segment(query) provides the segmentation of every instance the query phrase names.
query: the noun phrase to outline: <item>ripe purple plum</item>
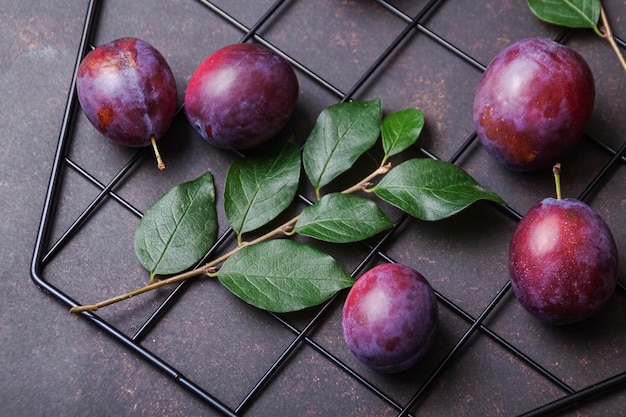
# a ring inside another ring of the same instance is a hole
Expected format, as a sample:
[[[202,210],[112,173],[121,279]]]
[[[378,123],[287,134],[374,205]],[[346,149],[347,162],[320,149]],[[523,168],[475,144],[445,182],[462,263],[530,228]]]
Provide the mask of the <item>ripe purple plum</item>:
[[[528,38],[513,44],[499,53],[487,67],[478,85],[473,106],[473,118],[479,140],[490,155],[505,166],[516,171],[531,171],[550,167],[571,152],[582,136],[593,109],[595,97],[595,84],[591,69],[582,56],[571,48],[548,39],[538,38]]]
[[[358,359],[371,368],[384,373],[395,373],[405,371],[419,362],[429,351],[434,341],[438,322],[438,306],[435,294],[428,281],[418,272],[407,266],[389,263],[377,266],[367,271],[357,280],[347,296],[342,313],[342,327],[345,340],[349,348]]]
[[[616,245],[610,229],[601,217],[585,203],[576,199],[545,198],[533,206],[520,221],[513,235],[509,250],[509,271],[514,294],[525,309],[539,320],[548,324],[563,325],[581,321],[598,313],[614,294],[618,278],[618,257]]]
[[[197,67],[189,81],[185,96],[185,112],[189,122],[207,142],[217,147],[242,150],[255,147],[269,140],[285,127],[295,109],[299,93],[299,85],[295,72],[289,63],[277,54],[257,44],[239,43],[221,48],[210,55]]]
[[[76,84],[78,99],[84,113],[93,125],[107,138],[120,145],[131,147],[143,147],[152,143],[159,158],[155,143],[166,134],[175,116],[177,101],[177,89],[173,74],[165,59],[153,46],[142,40],[131,37],[117,39],[95,48],[86,55],[79,65]]]

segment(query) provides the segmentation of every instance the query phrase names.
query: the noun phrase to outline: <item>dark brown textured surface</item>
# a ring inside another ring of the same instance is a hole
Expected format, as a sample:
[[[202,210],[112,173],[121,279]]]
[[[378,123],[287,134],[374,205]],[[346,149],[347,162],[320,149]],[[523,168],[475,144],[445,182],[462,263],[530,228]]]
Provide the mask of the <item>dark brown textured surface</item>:
[[[215,411],[127,349],[37,288],[29,278],[29,266],[87,7],[85,2],[26,2],[5,0],[0,9],[0,124],[3,128],[0,164],[2,281],[0,311],[1,416],[184,416],[217,415]],[[483,324],[518,350],[507,350],[485,331],[476,331],[426,390],[412,410],[416,416],[514,416],[560,398],[567,393],[521,360],[516,353],[525,354],[575,391],[626,370],[626,293],[620,289],[606,310],[589,321],[567,328],[546,327],[526,315],[509,290]],[[481,70],[451,54],[429,35],[440,36],[484,65],[506,45],[527,36],[557,37],[559,29],[536,20],[522,1],[443,1],[393,52],[353,96],[359,100],[380,96],[387,112],[414,105],[424,111],[427,124],[419,144],[445,161],[472,134],[471,105]],[[214,281],[194,282],[140,344],[234,409],[293,341],[296,334],[269,315],[242,303]],[[319,352],[326,352],[343,362],[402,407],[409,401],[472,324],[441,303],[441,326],[435,348],[419,367],[399,376],[382,376],[363,367],[347,350],[340,334],[340,296],[308,335],[311,341],[299,344],[242,414],[251,416],[338,415],[352,416],[395,415],[399,412]],[[503,213],[480,203],[459,215],[436,224],[407,219],[382,248],[392,259],[415,267],[429,279],[435,289],[476,319],[507,282],[506,250],[515,223]],[[407,24],[374,1],[286,1],[257,33],[345,94]],[[93,43],[134,35],[150,42],[162,52],[174,70],[181,102],[186,84],[197,64],[213,50],[241,39],[245,33],[196,1],[104,1]],[[132,233],[138,218],[113,199],[107,199],[44,269],[44,278],[82,303],[94,302],[143,285],[147,277],[132,254]],[[181,114],[161,149],[169,168],[159,174],[148,156],[114,190],[142,213],[167,188],[212,169],[218,190],[223,190],[224,174],[235,155],[209,147],[194,134]],[[586,30],[571,33],[565,42],[580,51],[594,70],[598,93],[589,132],[616,149],[626,141],[626,78],[608,45]],[[522,213],[538,200],[554,192],[551,175],[508,173],[475,144],[456,162]],[[106,185],[134,153],[104,141],[81,115],[76,121],[67,155]],[[626,166],[622,161],[587,200],[613,228],[620,253],[620,283],[626,285],[626,186]],[[48,242],[56,242],[100,190],[71,168],[66,170]],[[587,139],[564,165],[564,194],[577,197],[611,156]],[[164,289],[100,310],[98,315],[131,337],[170,291]],[[303,141],[320,110],[341,98],[300,71],[301,97],[290,129]],[[626,393],[623,387],[560,415],[573,416],[620,416]],[[271,1],[213,1],[245,26],[252,26],[271,5]],[[626,3],[622,0],[604,1],[618,36],[626,39]],[[352,271],[367,252],[360,244],[332,249],[347,271]],[[410,16],[415,15],[427,1],[389,1]],[[283,316],[300,331],[318,310]],[[219,208],[220,224],[227,224]]]

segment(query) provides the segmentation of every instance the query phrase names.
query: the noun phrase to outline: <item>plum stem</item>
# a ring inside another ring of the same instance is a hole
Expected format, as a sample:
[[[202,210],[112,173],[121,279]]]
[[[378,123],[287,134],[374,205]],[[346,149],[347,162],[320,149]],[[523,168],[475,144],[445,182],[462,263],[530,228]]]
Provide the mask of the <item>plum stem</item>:
[[[160,154],[156,141],[156,137],[152,134],[150,138],[154,153],[156,158],[157,164],[159,170],[163,170],[165,169],[165,165]]]
[[[562,198],[561,184],[560,180],[561,170],[561,165],[560,163],[556,163],[553,167],[553,172],[555,181],[556,191],[556,196],[557,200],[561,200]]]
[[[612,31],[604,8],[601,4],[600,12],[601,20],[604,33],[600,33],[600,36],[604,38],[608,41],[619,60],[621,65],[626,73],[626,61],[619,48],[613,36]]]
[[[262,242],[278,236],[292,236],[295,232],[294,227],[301,215],[297,215],[274,229],[248,242],[241,241],[241,236],[238,236],[238,245],[227,253],[195,269],[161,280],[157,280],[147,285],[121,295],[94,304],[71,307],[70,313],[79,313],[89,311],[95,311],[101,308],[173,283],[180,282],[196,276],[204,275],[210,277],[216,277],[217,266],[225,261],[231,256],[245,246]],[[372,179],[380,175],[386,174],[391,168],[391,162],[378,168],[358,183],[342,191],[347,194],[357,192],[365,189]]]

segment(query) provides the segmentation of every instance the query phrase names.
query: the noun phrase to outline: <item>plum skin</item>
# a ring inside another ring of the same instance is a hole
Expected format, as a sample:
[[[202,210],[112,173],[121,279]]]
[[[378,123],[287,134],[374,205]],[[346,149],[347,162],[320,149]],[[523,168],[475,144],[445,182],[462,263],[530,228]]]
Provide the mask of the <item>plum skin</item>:
[[[244,150],[255,147],[269,140],[285,127],[295,109],[299,93],[299,85],[295,72],[289,63],[278,55],[259,45],[244,43],[239,43],[226,46],[212,53],[197,67],[189,81],[185,95],[185,112],[189,122],[208,143],[221,148]]]
[[[578,322],[597,314],[614,294],[618,278],[618,257],[616,244],[608,226],[600,216],[587,205],[579,200],[546,198],[534,205],[521,220],[515,230],[509,248],[509,269],[512,287],[515,295],[525,309],[539,320],[549,324],[562,325]]]
[[[77,94],[82,110],[89,120],[105,137],[121,145],[131,147],[141,147],[149,145],[153,139],[160,140],[167,132],[175,115],[177,103],[177,90],[174,76],[164,57],[153,46],[142,40],[130,37],[115,40],[94,49],[85,56],[79,65],[76,82]]]
[[[570,153],[582,136],[593,109],[595,98],[595,83],[591,69],[582,56],[573,49],[548,39],[538,38],[528,38],[517,42],[500,52],[487,67],[478,85],[473,106],[473,118],[478,138],[488,153],[505,166],[515,171],[531,171],[550,167]]]
[[[435,294],[428,281],[419,273],[410,267],[398,264],[390,263],[376,266],[365,273],[357,280],[349,292],[344,304],[341,322],[345,341],[353,354],[368,367],[383,373],[396,373],[404,371],[418,363],[429,351],[434,341],[438,322],[438,307]]]

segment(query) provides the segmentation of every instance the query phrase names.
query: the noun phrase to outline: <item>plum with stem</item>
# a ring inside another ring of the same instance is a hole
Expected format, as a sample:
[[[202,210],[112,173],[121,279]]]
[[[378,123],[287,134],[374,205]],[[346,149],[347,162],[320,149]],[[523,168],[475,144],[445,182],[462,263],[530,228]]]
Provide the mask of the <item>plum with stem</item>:
[[[550,324],[569,324],[583,320],[598,313],[614,294],[618,277],[618,257],[616,244],[608,225],[593,209],[579,199],[561,198],[559,177],[561,167],[557,164],[554,169],[557,186],[557,198],[546,198],[534,205],[520,221],[512,237],[509,250],[509,269],[512,287],[517,298],[525,309],[540,320]]]
[[[160,168],[163,168],[156,144],[167,132],[175,116],[177,103],[177,90],[174,76],[164,57],[153,46],[142,40],[130,37],[115,40],[94,49],[85,56],[79,65],[76,82],[77,96],[83,112],[94,126],[107,138],[120,145],[131,147],[143,147],[151,144],[154,148]]]

